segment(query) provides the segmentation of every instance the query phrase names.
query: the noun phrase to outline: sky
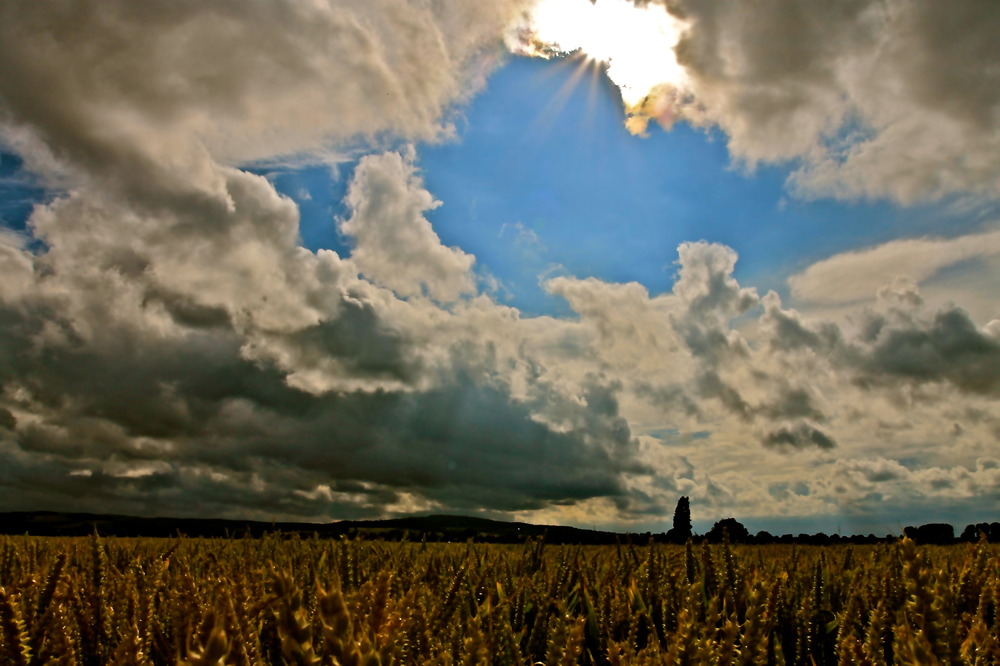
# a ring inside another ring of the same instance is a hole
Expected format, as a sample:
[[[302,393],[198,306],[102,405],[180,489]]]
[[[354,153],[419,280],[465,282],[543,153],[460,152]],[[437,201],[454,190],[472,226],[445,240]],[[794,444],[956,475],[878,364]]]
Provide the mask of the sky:
[[[982,2],[648,0],[299,0],[251,1],[9,0],[0,5],[0,509],[314,521],[451,513],[616,530],[665,531],[679,496],[689,497],[696,532],[734,516],[752,531],[898,534],[906,524],[1000,521],[1000,42],[1000,7]]]

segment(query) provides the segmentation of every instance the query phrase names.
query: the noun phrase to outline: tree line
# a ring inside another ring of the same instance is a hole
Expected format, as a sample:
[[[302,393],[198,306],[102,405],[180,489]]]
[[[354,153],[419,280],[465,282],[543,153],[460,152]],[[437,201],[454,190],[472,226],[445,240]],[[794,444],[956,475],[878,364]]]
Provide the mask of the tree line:
[[[824,533],[775,535],[763,530],[753,534],[741,523],[733,517],[717,520],[705,535],[695,535],[692,528],[689,497],[681,496],[674,511],[672,527],[659,539],[668,543],[685,543],[690,540],[718,543],[725,541],[732,543],[761,544],[791,543],[813,545],[828,545],[840,543],[875,543],[898,540],[898,535],[887,535],[880,537],[873,534],[844,536],[838,534],[830,535]],[[968,524],[957,538],[954,527],[947,523],[931,523],[904,527],[904,535],[919,544],[936,545],[947,545],[959,542],[977,542],[983,538],[992,543],[1000,543],[1000,522]]]

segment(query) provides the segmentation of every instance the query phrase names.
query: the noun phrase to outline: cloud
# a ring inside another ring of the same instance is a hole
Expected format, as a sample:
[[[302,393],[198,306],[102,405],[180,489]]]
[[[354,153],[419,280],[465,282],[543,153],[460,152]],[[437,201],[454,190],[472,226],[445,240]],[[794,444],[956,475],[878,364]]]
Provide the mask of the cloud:
[[[531,402],[515,400],[504,386],[468,377],[438,388],[421,391],[309,393],[292,387],[275,367],[241,358],[238,337],[214,332],[190,333],[180,339],[146,339],[148,333],[106,327],[102,343],[82,341],[66,346],[46,344],[42,356],[31,352],[30,325],[5,328],[5,347],[17,353],[0,372],[8,397],[5,459],[11,462],[2,487],[22,498],[23,507],[54,507],[78,486],[86,487],[86,509],[148,512],[152,510],[196,514],[209,508],[230,515],[269,515],[344,517],[377,514],[395,503],[402,494],[419,496],[439,507],[507,511],[537,509],[554,502],[573,502],[595,497],[627,498],[623,475],[649,472],[635,460],[634,444],[627,424],[618,413],[614,386],[594,381],[584,391],[579,402],[563,403],[564,417],[558,430],[533,415],[557,399],[541,381]],[[328,343],[328,351],[358,365],[366,354],[348,345],[359,343],[350,336]],[[357,503],[316,489],[348,487],[353,483],[367,488]],[[34,485],[43,475],[65,482]],[[383,369],[366,367],[356,371],[371,376]],[[376,361],[389,364],[393,356],[374,355]]]
[[[750,170],[760,164],[787,163],[793,170],[787,184],[793,193],[804,198],[887,199],[906,204],[968,193],[991,200],[1000,196],[1000,115],[1000,48],[990,36],[1000,27],[1000,13],[994,5],[968,0],[952,3],[864,0],[831,3],[803,3],[796,0],[770,0],[750,6],[717,0],[659,0],[672,17],[644,2],[608,2],[583,9],[574,2],[538,1],[528,21],[516,23],[506,37],[512,52],[542,57],[578,48],[591,57],[607,63],[607,74],[621,90],[629,132],[644,135],[651,119],[668,129],[678,120],[724,131],[733,162]]]
[[[848,372],[851,381],[868,390],[889,386],[924,386],[944,384],[963,393],[995,396],[999,387],[994,377],[1000,357],[1000,340],[986,327],[979,327],[964,310],[953,306],[928,311],[916,290],[911,285],[902,292],[884,289],[877,309],[864,309],[853,317],[854,325],[845,329],[829,321],[807,326],[794,310],[782,310],[776,295],[766,299],[768,306],[762,321],[770,336],[769,346],[778,354],[795,353],[804,358],[820,358],[837,366],[838,372]]]
[[[838,494],[853,496],[856,501],[873,501],[892,500],[894,504],[909,500],[922,503],[939,502],[967,497],[990,498],[997,496],[996,483],[999,476],[994,458],[980,458],[970,466],[932,467],[915,470],[909,468],[892,459],[876,458],[847,460],[837,463],[834,468],[829,489]]]
[[[473,255],[443,244],[425,215],[438,204],[421,179],[412,148],[386,148],[447,135],[450,109],[471,95],[491,65],[500,36],[522,3],[282,2],[267,5],[74,1],[53,9],[15,0],[0,7],[0,119],[5,143],[46,179],[52,198],[36,207],[23,234],[0,233],[0,490],[12,509],[79,507],[96,511],[330,519],[416,510],[467,511],[582,521],[595,509],[601,524],[642,524],[670,511],[678,494],[690,495],[698,511],[748,510],[798,516],[838,510],[872,485],[908,478],[915,498],[984,490],[997,469],[989,454],[999,431],[996,323],[978,327],[961,309],[929,306],[916,283],[866,281],[880,296],[839,323],[809,316],[735,279],[737,252],[722,245],[695,241],[678,247],[677,280],[670,291],[653,295],[643,285],[564,275],[543,283],[573,309],[574,317],[529,317],[479,291]],[[740,159],[781,160],[813,150],[832,87],[842,85],[841,56],[829,40],[856,40],[862,54],[870,34],[848,35],[847,18],[884,19],[867,5],[816,6],[781,20],[775,3],[732,24],[735,5],[690,9],[687,56],[705,94],[704,119],[727,128]],[[332,151],[364,152],[348,185],[347,214],[335,222],[352,247],[343,253],[301,247],[298,205],[242,166],[247,160],[295,158]],[[801,102],[777,96],[772,110],[712,55],[716,36],[732,32],[730,62],[770,76],[807,96]],[[986,235],[923,242],[916,282],[986,249]],[[802,293],[824,297],[816,276],[842,275],[858,265],[891,266],[900,248],[883,246],[857,259],[836,257],[804,274]],[[901,459],[907,451],[906,471],[837,467],[845,492],[823,482],[838,460]],[[766,34],[779,20],[804,23],[797,42],[746,43],[747,35]],[[791,117],[791,149],[766,149],[763,138]],[[804,482],[812,492],[776,501],[768,488]],[[783,54],[812,49],[837,57],[789,62]],[[962,122],[993,122],[972,112]],[[747,106],[726,102],[735,90]]]
[[[678,277],[672,292],[683,300],[692,314],[707,317],[714,314],[717,320],[727,320],[742,314],[757,303],[757,292],[751,288],[741,288],[732,276],[738,256],[733,249],[717,244],[702,242],[682,243],[678,249]]]
[[[946,381],[962,391],[971,393],[994,394],[1000,389],[998,374],[1000,370],[1000,339],[976,326],[964,311],[953,308],[937,312],[930,320],[895,322],[876,320],[879,331],[864,360],[865,378],[876,382],[886,377],[899,378],[916,382]]]
[[[549,293],[562,297],[579,316],[586,329],[594,338],[591,342],[597,355],[609,366],[620,370],[625,367],[648,367],[659,362],[677,343],[676,335],[665,324],[666,311],[662,301],[651,300],[645,287],[637,283],[611,284],[592,278],[582,280],[563,276],[545,281],[545,288]]]
[[[1000,27],[1000,11],[990,4],[963,1],[958,3],[853,1],[830,4],[775,0],[750,6],[719,1],[666,0],[668,9],[687,24],[676,47],[677,60],[685,70],[687,98],[674,103],[676,112],[696,123],[719,126],[727,135],[733,159],[746,165],[790,161],[800,164],[789,183],[799,195],[847,198],[888,198],[905,204],[965,192],[994,198],[1000,193],[997,107],[1000,102],[1000,48],[990,36]]]
[[[13,414],[7,408],[0,408],[0,428],[4,428],[8,430],[12,430],[15,428],[17,421]]]
[[[793,297],[804,302],[819,304],[838,304],[872,300],[878,291],[898,278],[906,277],[920,285],[943,270],[961,262],[1000,254],[1000,232],[993,232],[965,235],[950,239],[924,238],[891,241],[874,247],[835,255],[811,265],[805,270],[790,277],[788,281]]]
[[[349,258],[299,246],[297,207],[266,180],[233,166],[247,161],[367,142],[441,138],[448,134],[448,109],[480,86],[500,34],[523,2],[416,4],[399,1],[238,5],[96,3],[81,0],[49,13],[21,1],[3,7],[3,27],[0,99],[5,142],[64,192],[30,216],[29,233],[43,245],[37,254],[5,235],[0,252],[4,280],[2,390],[6,492],[22,496],[23,508],[58,507],[72,496],[87,496],[90,509],[327,517],[374,514],[418,500],[450,508],[525,509],[598,497],[624,498],[623,474],[647,473],[635,460],[629,426],[618,413],[615,384],[594,378],[576,388],[536,378],[530,388],[517,375],[527,367],[503,339],[518,323],[505,309],[475,296],[472,255],[442,245],[422,213],[436,205],[412,165],[413,156],[386,151],[360,160],[345,202],[352,212],[340,227],[355,243]],[[488,320],[501,325],[494,335],[477,328]],[[545,421],[558,403],[559,428]],[[443,310],[420,294],[453,307]]]
[[[567,299],[577,319],[528,318],[479,294],[443,306],[425,298],[399,295],[357,274],[354,257],[304,251],[296,246],[294,209],[261,178],[231,171],[235,208],[226,237],[187,222],[191,216],[153,217],[101,198],[66,197],[36,211],[31,227],[49,246],[40,256],[14,246],[4,269],[27,286],[3,298],[3,407],[11,416],[3,455],[11,462],[3,487],[38,505],[57,506],[67,492],[87,492],[92,510],[114,505],[133,511],[334,517],[388,514],[404,506],[547,516],[604,501],[621,520],[641,521],[672,505],[678,491],[697,498],[706,511],[757,501],[778,511],[764,478],[759,486],[717,468],[721,455],[741,469],[756,469],[762,454],[793,461],[842,450],[849,457],[877,431],[887,437],[922,437],[926,422],[891,431],[877,424],[911,418],[914,400],[952,442],[955,422],[972,457],[995,427],[994,336],[955,310],[929,311],[913,287],[890,290],[852,326],[807,319],[771,293],[762,298],[733,278],[737,255],[725,246],[691,242],[678,248],[678,279],[671,292],[654,296],[641,286],[559,276],[548,281],[548,290]],[[402,155],[380,153],[367,162],[396,176],[386,191],[354,189],[354,210],[366,210],[368,195],[413,214],[398,219],[435,238],[412,202],[430,200]],[[651,408],[659,425],[673,424],[679,433],[666,459],[636,437]],[[809,511],[831,510],[846,494],[810,498]],[[64,486],[36,484],[44,473],[67,480]],[[677,454],[686,460],[682,476],[671,474]],[[418,251],[412,261],[422,269],[428,259]],[[789,497],[782,511],[794,512],[797,499]]]
[[[820,430],[806,423],[801,423],[793,427],[782,427],[767,434],[764,439],[764,445],[772,447],[782,447],[786,446],[792,448],[817,447],[821,449],[832,449],[837,445],[829,436]]]
[[[452,301],[475,290],[475,283],[471,271],[475,258],[459,249],[444,247],[423,213],[440,205],[422,186],[412,164],[394,151],[376,156],[367,156],[359,162],[345,201],[351,209],[351,216],[339,224],[340,231],[354,239],[355,243],[351,256],[353,262],[364,276],[404,297],[425,293],[442,303]]]
[[[447,130],[441,119],[449,104],[468,95],[481,82],[478,58],[524,3],[488,2],[471,9],[456,1],[427,6],[396,0],[339,3],[287,1],[250,6],[228,0],[205,7],[195,2],[154,2],[138,8],[124,1],[78,0],[48,12],[29,2],[9,2],[4,7],[2,96],[9,123],[30,128],[62,158],[82,162],[95,171],[110,155],[124,161],[166,163],[181,167],[200,160],[198,143],[212,155],[239,162],[312,148],[320,141],[387,132],[426,139]]]
[[[622,378],[638,399],[652,402],[675,418],[698,423],[713,416],[735,417],[741,428],[752,424],[755,438],[766,446],[833,448],[835,440],[803,421],[790,426],[787,422],[809,418],[819,423],[826,420],[807,376],[775,372],[770,358],[733,326],[733,321],[746,314],[760,302],[755,289],[742,287],[732,275],[738,255],[728,247],[703,242],[682,244],[678,249],[678,279],[670,293],[652,298],[639,284],[612,285],[593,279],[554,278],[546,284],[550,292],[565,297],[587,331],[593,335],[588,341],[605,372]],[[764,300],[773,311],[775,295]]]
[[[527,227],[520,221],[515,223],[503,223],[497,238],[502,238],[506,233],[508,228],[510,228],[515,243],[526,250],[532,250],[539,253],[545,252],[547,248],[535,230]]]

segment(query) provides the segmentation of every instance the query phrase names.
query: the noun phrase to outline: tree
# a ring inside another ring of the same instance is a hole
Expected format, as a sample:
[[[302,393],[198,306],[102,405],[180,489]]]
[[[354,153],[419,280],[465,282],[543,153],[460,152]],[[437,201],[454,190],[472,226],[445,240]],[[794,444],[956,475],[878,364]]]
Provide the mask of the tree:
[[[726,518],[716,522],[711,529],[706,535],[705,539],[711,543],[720,543],[726,538],[732,543],[747,543],[751,541],[749,532],[745,526],[740,523],[734,518]]]
[[[962,541],[975,542],[979,540],[981,536],[985,536],[990,543],[1000,543],[1000,523],[996,522],[991,523],[981,522],[983,523],[969,524],[963,531],[960,538]]]
[[[948,545],[954,542],[954,529],[951,524],[943,523],[928,523],[916,527],[910,526],[904,527],[904,535],[920,544]]]
[[[671,543],[685,543],[692,535],[692,530],[689,500],[688,496],[681,496],[678,501],[673,516],[673,526],[667,533],[666,540]]]

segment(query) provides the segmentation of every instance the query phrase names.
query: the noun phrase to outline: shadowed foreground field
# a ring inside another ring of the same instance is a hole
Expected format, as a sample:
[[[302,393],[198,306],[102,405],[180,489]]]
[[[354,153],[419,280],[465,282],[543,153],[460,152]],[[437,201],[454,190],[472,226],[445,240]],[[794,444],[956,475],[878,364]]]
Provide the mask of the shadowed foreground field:
[[[554,547],[535,540],[520,546],[269,538],[258,539],[151,539],[0,537],[0,662],[6,664],[579,664],[999,664],[1000,547],[984,543],[946,547],[917,547],[910,541],[878,546],[650,546]]]

